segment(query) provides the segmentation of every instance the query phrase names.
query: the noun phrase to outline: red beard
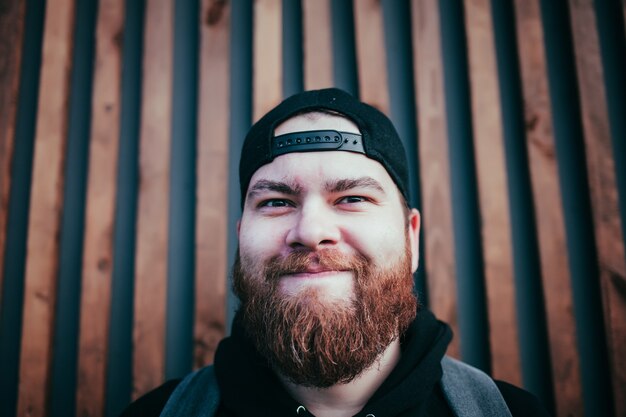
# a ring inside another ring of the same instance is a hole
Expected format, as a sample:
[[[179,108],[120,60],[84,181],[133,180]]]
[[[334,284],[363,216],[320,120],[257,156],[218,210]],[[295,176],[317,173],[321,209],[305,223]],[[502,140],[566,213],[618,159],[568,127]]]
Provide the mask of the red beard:
[[[405,252],[399,262],[385,269],[373,267],[368,259],[362,256],[350,257],[331,249],[314,252],[304,251],[293,252],[284,258],[275,257],[259,268],[245,268],[238,254],[234,266],[234,289],[241,302],[242,321],[246,332],[253,341],[256,348],[275,370],[295,384],[323,388],[337,384],[350,382],[378,359],[391,342],[404,332],[416,316],[417,300],[413,292],[410,251],[407,244]],[[280,292],[279,286],[280,276],[304,271],[314,261],[326,269],[352,271],[355,278],[353,300],[325,301],[316,288],[306,289],[294,295],[285,295]]]

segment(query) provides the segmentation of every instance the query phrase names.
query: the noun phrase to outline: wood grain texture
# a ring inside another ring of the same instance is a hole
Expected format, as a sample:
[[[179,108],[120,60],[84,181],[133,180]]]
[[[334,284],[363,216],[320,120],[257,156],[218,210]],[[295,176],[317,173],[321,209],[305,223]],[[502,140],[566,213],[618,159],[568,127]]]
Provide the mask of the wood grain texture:
[[[330,0],[303,0],[302,4],[303,8],[304,34],[304,75],[305,89],[310,90],[331,87],[333,86],[332,61],[332,38],[330,6]]]
[[[253,66],[253,122],[255,122],[282,100],[282,5],[280,0],[254,0]]]
[[[24,291],[23,321],[20,362],[17,415],[37,417],[46,416],[49,395],[58,267],[59,242],[63,195],[63,178],[68,118],[68,109],[73,42],[73,31],[76,5],[70,0],[50,0],[47,5],[45,20],[39,95],[32,178]]]
[[[438,318],[448,323],[455,334],[459,335],[457,312],[455,269],[454,236],[452,221],[452,210],[449,157],[443,77],[443,66],[441,46],[439,8],[437,0],[413,0],[411,4],[415,79],[419,136],[419,151],[423,205],[422,222],[423,226],[430,307]],[[459,337],[454,337],[448,349],[448,354],[460,359]]]
[[[221,0],[203,0],[202,4],[199,111],[197,173],[195,311],[194,336],[194,367],[200,367],[212,362],[218,344],[225,332],[226,286],[228,270],[227,259],[227,225],[229,130],[228,132],[229,87],[230,6],[228,2]]]
[[[82,272],[79,345],[76,406],[78,416],[104,416],[107,359],[113,261],[113,234],[114,226],[121,97],[122,44],[124,13],[124,2],[120,0],[100,0],[96,28],[96,51],[93,90],[88,182],[86,202],[86,215]]]
[[[25,8],[25,2],[18,0],[6,0],[0,10],[0,301],[2,297],[3,280],[4,268],[4,258],[6,242],[7,223],[12,162],[15,139],[15,132],[18,102],[24,26]]]
[[[515,296],[511,226],[500,97],[490,0],[464,0],[467,34],[469,70],[471,91],[472,121],[481,217],[483,252],[488,308],[490,343],[493,377],[521,386],[520,356],[515,305]]]
[[[538,0],[515,0],[516,25],[525,112],[526,134],[540,254],[542,280],[544,289],[553,378],[555,387],[557,416],[581,416],[583,411],[580,367],[576,341],[572,294],[568,261],[564,221],[555,150],[542,25]]]
[[[164,357],[168,238],[168,222],[172,97],[173,0],[147,0],[146,5],[143,68],[142,101],[140,133],[139,190],[135,271],[134,319],[133,339],[134,343],[133,358],[133,399],[162,383],[164,376]]]
[[[381,0],[360,0],[354,2],[355,28],[360,99],[377,108],[388,116],[390,115],[390,109],[387,77],[386,56],[384,44],[384,32]]]
[[[626,277],[626,263],[619,209],[618,197],[607,105],[599,43],[593,0],[569,0],[572,27],[586,149],[586,156],[591,196],[595,235],[599,259],[600,279],[602,291],[609,358],[614,394],[616,416],[626,416],[626,391],[620,388],[626,387],[626,364],[623,359],[626,355]]]

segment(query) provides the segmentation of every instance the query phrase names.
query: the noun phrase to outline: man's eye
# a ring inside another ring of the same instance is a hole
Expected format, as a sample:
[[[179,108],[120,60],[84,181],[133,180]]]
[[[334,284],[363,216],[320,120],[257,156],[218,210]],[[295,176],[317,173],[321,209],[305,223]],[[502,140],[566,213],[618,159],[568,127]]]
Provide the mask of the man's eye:
[[[277,208],[288,207],[293,206],[293,204],[287,200],[281,199],[268,199],[270,200],[265,200],[260,203],[258,207],[264,207]]]
[[[352,204],[370,201],[366,197],[358,196],[347,196],[338,200],[339,205],[340,204]]]

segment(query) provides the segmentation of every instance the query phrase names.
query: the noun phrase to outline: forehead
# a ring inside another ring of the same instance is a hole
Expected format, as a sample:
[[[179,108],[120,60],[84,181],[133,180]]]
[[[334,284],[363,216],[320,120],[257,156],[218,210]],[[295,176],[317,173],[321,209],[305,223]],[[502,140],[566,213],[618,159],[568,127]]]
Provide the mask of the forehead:
[[[297,115],[286,120],[281,123],[275,128],[274,135],[276,136],[299,131],[318,130],[324,130],[328,129],[353,133],[361,133],[355,123],[342,115],[315,111],[317,112],[310,112]]]
[[[255,172],[250,182],[249,189],[260,181],[264,180],[284,183],[290,186],[304,191],[323,190],[328,188],[328,184],[332,184],[342,180],[373,179],[386,194],[392,195],[396,194],[400,195],[395,184],[382,165],[376,161],[372,160],[361,154],[342,151],[327,151],[323,152],[290,153],[279,156],[270,163],[263,166]]]

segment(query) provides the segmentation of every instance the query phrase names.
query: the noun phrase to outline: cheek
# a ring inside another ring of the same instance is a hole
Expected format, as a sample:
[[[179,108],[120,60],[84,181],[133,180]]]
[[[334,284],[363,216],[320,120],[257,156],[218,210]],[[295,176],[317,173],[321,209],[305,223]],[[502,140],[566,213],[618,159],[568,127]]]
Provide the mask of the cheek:
[[[242,218],[239,236],[239,248],[242,256],[264,259],[268,256],[272,256],[276,251],[280,249],[284,241],[284,236],[281,228],[271,222],[251,221],[245,218]]]
[[[403,256],[405,247],[405,238],[404,223],[389,220],[379,219],[379,221],[370,221],[365,225],[360,225],[360,227],[351,228],[350,235],[346,234],[348,242],[353,247],[367,257],[373,260],[375,264],[382,265],[395,262]]]

